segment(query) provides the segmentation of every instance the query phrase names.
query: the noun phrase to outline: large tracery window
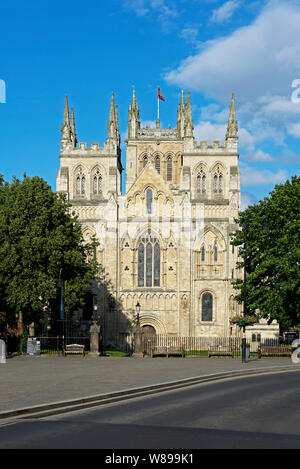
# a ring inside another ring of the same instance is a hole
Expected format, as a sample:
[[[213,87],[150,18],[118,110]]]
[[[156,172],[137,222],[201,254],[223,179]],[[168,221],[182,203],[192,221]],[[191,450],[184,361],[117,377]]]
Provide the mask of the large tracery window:
[[[213,297],[211,293],[207,292],[206,292],[202,294],[201,307],[201,320],[204,321],[212,321],[213,319]]]
[[[150,235],[142,238],[140,243],[138,247],[138,287],[155,287],[160,286],[160,248],[158,240],[154,237]]]

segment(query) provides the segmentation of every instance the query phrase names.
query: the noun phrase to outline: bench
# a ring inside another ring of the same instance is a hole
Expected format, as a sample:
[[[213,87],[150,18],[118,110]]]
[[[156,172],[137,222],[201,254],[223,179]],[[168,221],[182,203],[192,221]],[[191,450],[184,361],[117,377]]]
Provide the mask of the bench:
[[[65,346],[65,355],[72,354],[82,354],[84,357],[85,355],[85,346],[80,344],[70,344]]]
[[[264,346],[262,345],[258,347],[258,357],[261,358],[262,356],[281,355],[291,356],[292,355],[292,351],[291,347],[273,346]]]
[[[170,355],[181,355],[184,359],[185,354],[184,347],[182,346],[177,346],[179,347],[173,346],[152,346],[150,350],[150,354],[152,359],[154,355],[166,355],[167,359]]]
[[[232,347],[233,346],[216,345],[218,346],[209,346],[208,349],[208,357],[222,355],[222,356],[227,355],[231,356],[233,359],[234,355],[234,351]]]

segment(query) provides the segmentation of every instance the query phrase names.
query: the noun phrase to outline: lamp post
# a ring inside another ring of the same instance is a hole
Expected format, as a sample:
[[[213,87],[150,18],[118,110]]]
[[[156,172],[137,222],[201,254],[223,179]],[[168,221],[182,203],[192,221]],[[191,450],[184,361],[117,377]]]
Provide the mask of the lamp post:
[[[140,311],[141,307],[138,301],[136,305],[137,321],[137,327],[140,327]]]
[[[58,280],[61,290],[60,310],[60,315],[63,326],[62,343],[62,353],[64,357],[65,355],[65,323],[64,304],[64,297],[65,299],[64,286],[63,276],[62,274],[63,268],[60,268]]]

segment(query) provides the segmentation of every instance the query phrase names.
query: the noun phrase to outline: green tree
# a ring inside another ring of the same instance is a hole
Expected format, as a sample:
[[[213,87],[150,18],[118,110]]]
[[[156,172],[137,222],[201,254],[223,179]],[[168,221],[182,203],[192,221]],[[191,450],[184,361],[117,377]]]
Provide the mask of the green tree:
[[[241,246],[240,250],[241,262],[238,262],[238,268],[244,269],[245,258],[244,239],[246,228],[247,232],[246,281],[246,304],[247,312],[254,314],[256,309],[260,310],[262,316],[277,320],[283,329],[298,325],[300,321],[300,242],[300,177],[294,176],[284,184],[276,185],[270,196],[240,213],[237,221],[242,229],[232,235],[232,245]],[[241,291],[236,297],[239,302],[243,301],[243,293],[244,281],[239,279],[234,282],[235,288]]]
[[[42,179],[38,177],[28,178],[25,174],[23,182],[15,178],[11,184],[6,183],[0,177],[0,311],[5,311],[10,323],[14,323],[15,313],[22,311],[25,326],[39,320],[45,307],[52,310],[59,309],[59,301],[61,289],[58,280],[60,271],[62,268],[65,294],[65,314],[70,314],[76,309],[84,305],[85,298],[90,286],[90,281],[95,275],[98,267],[92,256],[94,247],[93,243],[89,244],[83,244],[80,225],[75,217],[70,214],[70,204],[61,196],[53,193],[49,185]]]

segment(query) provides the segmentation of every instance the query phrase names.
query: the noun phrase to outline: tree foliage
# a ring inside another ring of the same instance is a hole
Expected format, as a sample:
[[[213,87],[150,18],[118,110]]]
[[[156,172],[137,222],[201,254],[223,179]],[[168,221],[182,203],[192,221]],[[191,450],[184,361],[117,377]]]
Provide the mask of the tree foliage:
[[[14,179],[11,184],[6,183],[0,177],[0,310],[5,311],[11,322],[14,318],[16,313],[22,311],[25,325],[38,320],[45,308],[51,309],[59,305],[61,286],[58,281],[60,269],[62,269],[65,291],[65,310],[68,315],[77,308],[83,306],[85,296],[89,288],[90,281],[95,275],[97,268],[96,262],[92,260],[93,244],[83,244],[81,229],[75,217],[70,214],[70,205],[63,197],[53,193],[49,185],[42,179],[38,177],[29,178],[24,175],[24,181]]]
[[[241,230],[232,235],[232,244],[242,247],[240,251],[241,260],[238,264],[238,268],[244,268],[245,258],[244,240],[246,227],[247,232],[246,279],[246,304],[248,313],[255,313],[256,308],[260,310],[262,316],[277,319],[283,329],[298,325],[300,321],[300,242],[300,177],[294,175],[290,181],[276,186],[267,198],[241,212],[237,221],[240,226]],[[240,280],[235,280],[235,287],[241,291],[235,298],[239,301],[243,301],[243,288],[244,282]]]

